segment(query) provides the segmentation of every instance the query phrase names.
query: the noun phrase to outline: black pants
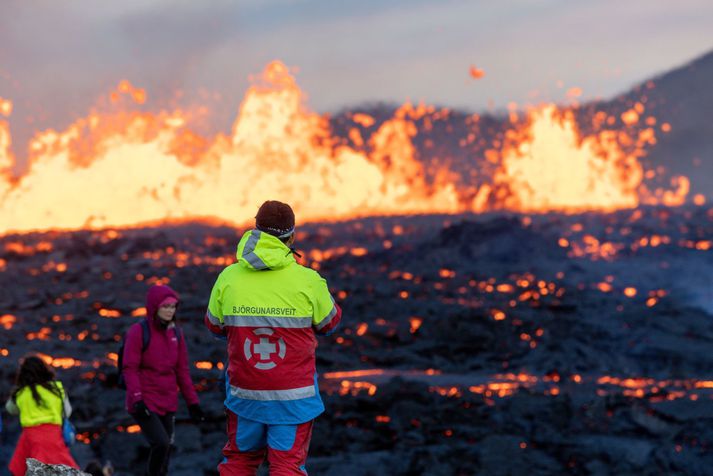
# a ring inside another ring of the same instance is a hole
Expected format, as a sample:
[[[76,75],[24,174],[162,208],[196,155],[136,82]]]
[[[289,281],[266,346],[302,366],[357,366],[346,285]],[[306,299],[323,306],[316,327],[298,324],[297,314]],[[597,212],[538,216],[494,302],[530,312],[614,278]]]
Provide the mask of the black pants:
[[[174,413],[171,412],[164,415],[159,415],[151,412],[150,416],[140,415],[132,415],[141,428],[143,434],[150,445],[150,451],[146,476],[163,476],[167,474],[168,470],[170,454],[170,447],[173,442],[174,434]]]

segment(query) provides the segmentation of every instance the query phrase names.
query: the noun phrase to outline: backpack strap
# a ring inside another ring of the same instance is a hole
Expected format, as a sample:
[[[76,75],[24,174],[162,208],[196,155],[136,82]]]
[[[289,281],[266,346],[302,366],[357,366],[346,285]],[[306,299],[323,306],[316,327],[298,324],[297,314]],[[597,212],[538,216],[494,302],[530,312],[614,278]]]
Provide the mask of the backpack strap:
[[[150,327],[147,319],[142,319],[140,322],[142,329],[142,353],[145,352],[149,345],[150,341]]]

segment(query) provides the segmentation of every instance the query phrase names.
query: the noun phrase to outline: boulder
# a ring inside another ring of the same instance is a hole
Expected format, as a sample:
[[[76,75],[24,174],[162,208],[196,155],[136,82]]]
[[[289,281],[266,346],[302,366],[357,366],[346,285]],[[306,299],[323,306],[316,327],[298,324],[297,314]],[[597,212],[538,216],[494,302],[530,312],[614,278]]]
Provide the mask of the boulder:
[[[27,469],[26,476],[91,476],[91,475],[65,465],[52,465],[43,463],[33,458],[27,458]]]

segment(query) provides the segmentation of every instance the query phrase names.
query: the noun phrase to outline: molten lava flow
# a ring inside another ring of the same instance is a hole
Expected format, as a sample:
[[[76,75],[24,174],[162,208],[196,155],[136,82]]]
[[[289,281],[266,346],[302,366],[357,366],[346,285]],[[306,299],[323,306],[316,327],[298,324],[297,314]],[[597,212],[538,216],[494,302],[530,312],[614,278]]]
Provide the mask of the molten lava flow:
[[[432,183],[426,183],[423,165],[416,159],[411,138],[417,133],[412,120],[417,111],[407,104],[391,120],[384,122],[370,139],[370,155],[336,144],[325,118],[305,110],[302,95],[285,65],[275,61],[267,67],[259,83],[248,89],[230,137],[219,136],[207,142],[186,131],[187,114],[179,111],[172,114],[118,113],[111,115],[94,114],[73,124],[63,134],[48,130],[32,140],[29,172],[13,187],[7,178],[0,179],[0,231],[52,228],[91,228],[128,225],[150,221],[208,216],[230,221],[250,216],[261,202],[270,198],[290,202],[303,220],[345,218],[362,215],[431,212],[457,212],[462,210],[457,190],[444,173]],[[136,103],[143,103],[146,94],[123,81],[117,92],[112,93],[111,102],[117,102],[120,94],[127,94]],[[12,163],[8,150],[9,140],[6,123],[0,123],[0,167]],[[186,157],[185,149],[201,144],[199,157]]]
[[[570,111],[561,116],[552,105],[542,109],[531,112],[529,129],[519,132],[523,137],[512,134],[513,143],[503,150],[501,166],[495,177],[497,204],[501,207],[529,212],[537,212],[554,210],[574,212],[593,209],[606,210],[638,206],[638,190],[643,178],[643,170],[635,155],[625,155],[612,135],[586,137],[579,143],[575,120]]]
[[[436,121],[448,120],[448,112],[405,104],[389,119],[378,125],[370,115],[355,114],[354,124],[371,130],[366,140],[355,127],[350,132],[355,148],[333,135],[327,118],[306,110],[302,93],[285,64],[273,61],[247,91],[229,136],[201,137],[187,127],[194,115],[187,111],[148,113],[130,109],[146,102],[146,92],[123,80],[109,96],[112,112],[93,112],[60,132],[50,130],[37,134],[30,144],[28,173],[18,178],[10,176],[14,161],[9,148],[11,139],[7,122],[0,119],[0,232],[55,228],[98,228],[209,217],[233,223],[251,216],[262,201],[274,198],[291,203],[302,221],[344,219],[370,215],[476,212],[499,209],[528,212],[610,210],[646,203],[681,204],[687,192],[685,177],[677,180],[675,191],[648,191],[642,184],[644,173],[638,160],[645,146],[656,142],[651,125],[635,136],[623,132],[604,131],[580,138],[571,110],[559,114],[554,105],[530,112],[525,121],[511,109],[511,128],[485,157],[498,167],[496,174],[480,186],[464,183],[445,165],[428,165],[419,158],[414,139],[422,126],[428,132]],[[638,105],[621,117],[628,128],[642,117],[643,108]],[[0,99],[0,115],[7,117],[11,112],[11,102]],[[473,157],[471,168],[480,168],[481,158]]]

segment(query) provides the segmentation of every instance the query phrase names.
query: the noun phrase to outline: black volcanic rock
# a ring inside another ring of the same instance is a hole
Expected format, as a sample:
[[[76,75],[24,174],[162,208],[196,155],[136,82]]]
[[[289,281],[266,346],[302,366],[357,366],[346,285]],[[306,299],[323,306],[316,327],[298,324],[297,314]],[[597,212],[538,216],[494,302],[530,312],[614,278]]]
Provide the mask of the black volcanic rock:
[[[648,155],[646,161],[654,167],[662,165],[674,173],[687,176],[691,179],[692,192],[710,196],[710,191],[713,186],[713,143],[710,139],[713,135],[713,92],[710,87],[713,77],[713,50],[687,64],[653,78],[639,86],[631,92],[620,97],[618,101],[633,102],[642,96],[646,97],[647,112],[658,118],[659,123],[666,122],[670,123],[672,128],[669,134],[658,134],[657,144]],[[648,83],[654,84],[652,89],[647,88]]]
[[[706,351],[713,343],[713,325],[708,297],[713,256],[705,244],[713,234],[709,210],[702,207],[673,209],[645,208],[608,214],[520,216],[515,215],[382,217],[301,227],[303,263],[320,269],[344,311],[343,327],[333,336],[319,339],[317,366],[327,412],[316,421],[308,466],[312,474],[484,474],[588,474],[706,474],[713,445],[710,380],[713,364]],[[183,296],[179,317],[192,361],[204,364],[190,369],[208,419],[198,427],[190,424],[184,404],[179,407],[172,474],[215,474],[225,439],[220,365],[226,361],[225,346],[202,327],[209,290],[225,262],[232,262],[239,233],[232,229],[188,225],[155,229],[0,236],[0,254],[11,240],[29,249],[44,241],[42,250],[17,254],[0,274],[0,316],[10,313],[0,345],[0,394],[8,396],[19,357],[32,350],[63,360],[56,373],[66,386],[75,411],[73,420],[86,443],[74,450],[83,464],[90,458],[111,459],[120,475],[142,471],[147,447],[140,435],[126,430],[134,423],[124,408],[124,391],[115,387],[114,353],[125,330],[139,317],[147,287],[158,280],[168,280]],[[1,455],[7,455],[19,433],[18,420],[5,416]],[[310,261],[326,249],[335,254],[329,259]],[[668,238],[650,247],[652,235]],[[368,369],[363,375],[332,373]],[[50,264],[62,259],[64,271]]]

